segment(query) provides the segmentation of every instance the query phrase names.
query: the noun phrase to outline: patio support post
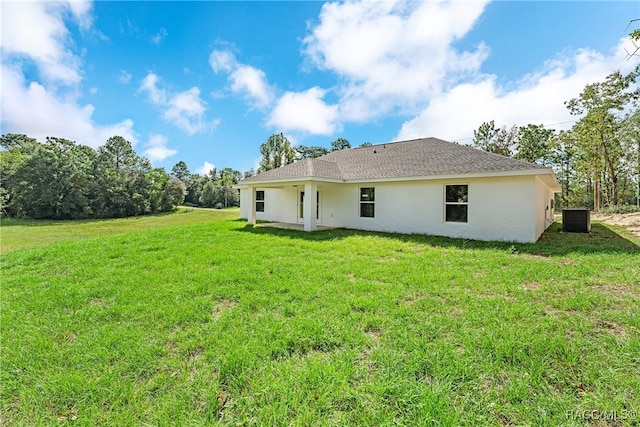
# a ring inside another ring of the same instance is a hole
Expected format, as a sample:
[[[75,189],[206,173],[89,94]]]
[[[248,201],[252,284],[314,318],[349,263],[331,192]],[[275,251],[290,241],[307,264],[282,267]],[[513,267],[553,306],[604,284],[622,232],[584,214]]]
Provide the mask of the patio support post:
[[[254,187],[250,187],[249,190],[249,199],[248,201],[249,205],[248,224],[251,225],[255,225],[256,223],[256,188]]]
[[[317,183],[306,183],[305,185],[303,206],[304,216],[304,231],[315,231],[317,228],[317,215],[316,211],[317,197]]]

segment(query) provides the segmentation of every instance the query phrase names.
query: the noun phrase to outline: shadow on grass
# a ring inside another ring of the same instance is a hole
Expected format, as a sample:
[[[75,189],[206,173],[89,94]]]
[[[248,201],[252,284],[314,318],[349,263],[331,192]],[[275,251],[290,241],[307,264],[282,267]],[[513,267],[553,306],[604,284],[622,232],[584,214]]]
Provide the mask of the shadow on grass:
[[[367,231],[340,228],[336,229],[308,232],[270,227],[255,227],[247,225],[237,231],[263,235],[267,235],[318,242],[344,239],[355,236],[372,237],[380,237],[435,247],[467,249],[508,250],[520,253],[542,256],[561,256],[573,253],[589,254],[598,253],[613,253],[640,254],[640,245],[624,236],[625,232],[623,228],[610,226],[602,223],[593,222],[591,233],[568,233],[562,232],[562,225],[558,223],[552,224],[536,243],[525,244],[520,243],[489,241],[491,242],[417,234],[388,233]],[[246,222],[242,218],[235,221]]]

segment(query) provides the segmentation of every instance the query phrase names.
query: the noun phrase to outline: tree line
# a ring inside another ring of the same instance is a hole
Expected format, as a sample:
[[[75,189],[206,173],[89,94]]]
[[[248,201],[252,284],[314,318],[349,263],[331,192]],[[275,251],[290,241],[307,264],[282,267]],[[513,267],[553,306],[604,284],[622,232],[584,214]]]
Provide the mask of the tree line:
[[[233,188],[244,175],[240,172],[229,167],[219,170],[214,168],[204,175],[190,172],[187,165],[184,161],[179,161],[172,169],[171,175],[184,184],[185,190],[184,205],[189,206],[197,206],[211,208],[222,208],[238,206],[240,202],[238,190]],[[251,175],[246,172],[245,176]]]
[[[204,176],[190,173],[186,164],[180,160],[169,175],[163,168],[154,168],[148,159],[137,155],[130,142],[120,136],[111,137],[97,150],[63,138],[47,137],[44,144],[23,134],[5,134],[0,137],[0,211],[3,216],[20,217],[39,219],[72,219],[128,217],[169,211],[184,203],[208,207],[239,206],[239,193],[233,187],[241,177],[241,173],[230,168],[214,169]]]
[[[483,123],[474,132],[473,145],[483,150],[554,168],[562,189],[556,200],[558,207],[587,207],[597,211],[603,207],[615,210],[631,209],[630,205],[640,205],[640,112],[638,105],[640,90],[637,85],[637,79],[640,74],[640,65],[627,75],[617,72],[608,75],[604,81],[587,85],[577,97],[564,103],[577,120],[570,130],[558,131],[539,125],[515,126],[498,128],[493,121]]]
[[[2,173],[0,184],[0,202],[3,215],[41,219],[71,219],[124,217],[169,211],[183,200],[185,188],[180,181],[170,176],[162,168],[153,168],[148,159],[138,156],[128,141],[118,135],[113,137],[97,150],[63,138],[47,137],[44,143],[22,134],[7,134],[0,136],[0,166]]]

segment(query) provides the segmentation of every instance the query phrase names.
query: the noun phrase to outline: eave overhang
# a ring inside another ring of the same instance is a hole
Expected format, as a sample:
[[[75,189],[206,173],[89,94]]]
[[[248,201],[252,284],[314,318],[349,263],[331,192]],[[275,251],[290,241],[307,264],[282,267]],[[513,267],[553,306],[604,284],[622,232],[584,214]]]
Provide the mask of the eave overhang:
[[[460,174],[446,174],[422,176],[393,177],[377,178],[347,179],[334,179],[308,176],[304,177],[264,180],[252,180],[248,182],[241,181],[233,187],[237,189],[256,187],[265,188],[270,188],[296,185],[300,185],[311,182],[331,184],[351,184],[393,182],[421,181],[442,180],[465,180],[477,178],[489,178],[523,176],[538,176],[553,192],[561,192],[561,187],[553,171],[551,168],[538,168],[536,169],[499,171],[466,173]]]

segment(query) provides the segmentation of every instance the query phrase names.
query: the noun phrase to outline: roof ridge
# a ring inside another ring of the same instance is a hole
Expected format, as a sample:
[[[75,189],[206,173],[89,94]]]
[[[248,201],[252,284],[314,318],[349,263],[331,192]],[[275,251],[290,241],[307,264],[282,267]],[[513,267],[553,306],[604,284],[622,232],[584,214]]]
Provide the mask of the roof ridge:
[[[430,140],[435,140],[445,142],[450,142],[434,137],[426,137],[422,138],[416,138],[404,140],[383,142],[372,144],[367,146],[363,146],[353,147],[350,149],[355,150],[362,149],[366,149],[379,146],[392,145],[397,144],[425,140],[423,141]],[[335,153],[333,152],[327,153],[328,154]],[[338,151],[343,151],[342,149]]]
[[[322,159],[325,155],[315,158],[311,158],[312,162],[312,163],[319,162],[327,163],[332,165],[337,168],[339,175],[340,179],[344,179],[344,173],[340,166],[339,162],[331,160]],[[315,171],[315,166],[314,168],[314,173]]]
[[[307,163],[306,168],[308,178],[309,177],[314,177],[314,171],[313,158],[310,159],[308,158],[304,160],[309,160],[305,163]]]

